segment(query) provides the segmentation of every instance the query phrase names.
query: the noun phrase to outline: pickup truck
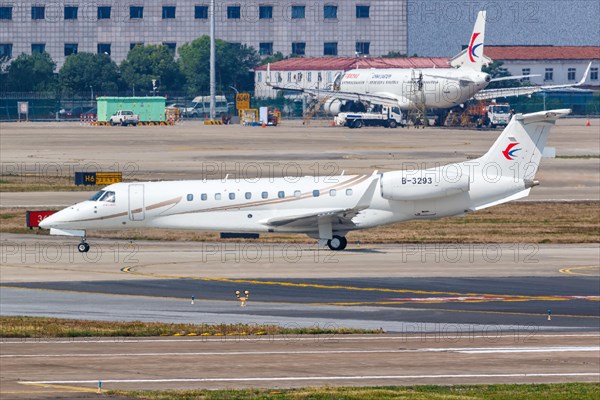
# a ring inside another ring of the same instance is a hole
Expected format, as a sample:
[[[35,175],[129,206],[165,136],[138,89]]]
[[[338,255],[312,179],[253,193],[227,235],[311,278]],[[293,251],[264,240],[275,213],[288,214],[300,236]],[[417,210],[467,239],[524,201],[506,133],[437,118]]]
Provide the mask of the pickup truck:
[[[116,125],[120,125],[124,126],[131,125],[136,126],[139,122],[139,115],[134,115],[133,111],[125,110],[118,110],[115,114],[111,116],[109,121],[111,126]]]

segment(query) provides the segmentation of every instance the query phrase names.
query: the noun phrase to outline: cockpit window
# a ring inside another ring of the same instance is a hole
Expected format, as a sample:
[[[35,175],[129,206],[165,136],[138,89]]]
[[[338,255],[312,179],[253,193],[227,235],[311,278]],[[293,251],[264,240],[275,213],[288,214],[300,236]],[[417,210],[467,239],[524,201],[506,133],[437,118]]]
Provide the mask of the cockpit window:
[[[108,202],[113,203],[115,202],[115,192],[113,191],[105,191],[104,195],[101,196],[98,201]]]
[[[104,190],[100,190],[92,196],[89,200],[92,201],[97,201],[105,192]]]

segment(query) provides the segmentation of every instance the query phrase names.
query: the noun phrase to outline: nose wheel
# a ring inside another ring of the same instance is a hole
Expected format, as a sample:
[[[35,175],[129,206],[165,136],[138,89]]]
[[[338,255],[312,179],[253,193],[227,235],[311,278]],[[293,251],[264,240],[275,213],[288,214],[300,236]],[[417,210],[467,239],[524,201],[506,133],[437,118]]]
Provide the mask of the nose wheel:
[[[334,235],[333,238],[327,241],[327,244],[330,249],[336,251],[344,250],[345,249],[347,244],[347,240],[345,237],[341,236]]]
[[[82,253],[86,253],[89,251],[90,247],[90,246],[86,241],[85,243],[85,239],[82,239],[82,241],[78,246],[78,251]]]

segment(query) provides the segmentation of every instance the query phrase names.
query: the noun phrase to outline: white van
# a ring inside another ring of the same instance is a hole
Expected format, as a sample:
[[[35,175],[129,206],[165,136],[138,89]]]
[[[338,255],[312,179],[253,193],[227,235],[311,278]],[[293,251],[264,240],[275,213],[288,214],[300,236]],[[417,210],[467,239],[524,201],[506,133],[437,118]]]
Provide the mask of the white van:
[[[192,101],[185,110],[187,116],[195,117],[199,117],[209,115],[210,111],[210,96],[196,96]],[[225,96],[221,95],[217,95],[215,98],[215,112],[217,116],[223,113],[227,113],[228,109],[227,100]]]

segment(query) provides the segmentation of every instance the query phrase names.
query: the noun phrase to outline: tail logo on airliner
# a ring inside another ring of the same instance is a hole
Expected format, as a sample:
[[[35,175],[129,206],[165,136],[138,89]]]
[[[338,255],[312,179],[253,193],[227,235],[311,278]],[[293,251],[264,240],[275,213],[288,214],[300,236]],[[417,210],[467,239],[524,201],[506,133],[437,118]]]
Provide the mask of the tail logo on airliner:
[[[480,57],[475,53],[478,47],[483,45],[483,43],[479,43],[475,45],[475,42],[477,38],[480,34],[480,32],[474,32],[472,36],[470,44],[468,49],[469,53],[469,57],[471,62],[476,62],[475,59]]]
[[[519,143],[510,143],[506,148],[506,149],[502,151],[502,153],[506,159],[510,160],[514,160],[515,154],[517,152],[521,150],[521,148],[514,149],[515,146],[519,145]]]

